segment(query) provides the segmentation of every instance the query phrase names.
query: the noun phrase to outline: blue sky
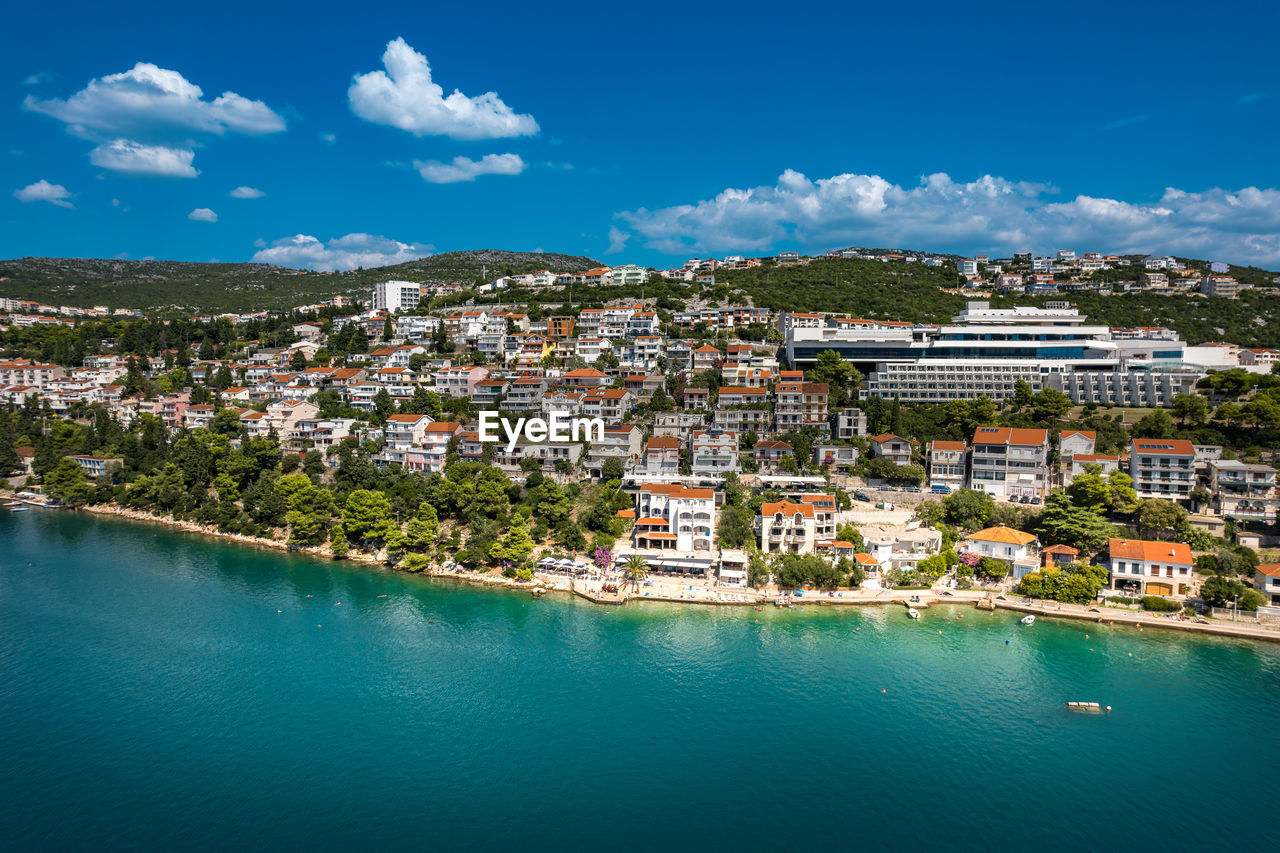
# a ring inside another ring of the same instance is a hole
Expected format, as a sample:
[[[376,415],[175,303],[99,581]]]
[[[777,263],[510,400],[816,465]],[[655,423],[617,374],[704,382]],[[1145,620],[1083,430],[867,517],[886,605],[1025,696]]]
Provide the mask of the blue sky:
[[[0,61],[0,254],[275,261],[320,267],[392,261],[423,253],[482,247],[556,251],[662,266],[693,255],[822,249],[851,244],[904,246],[971,253],[1064,248],[1177,252],[1280,267],[1280,72],[1271,47],[1280,12],[1258,3],[1082,3],[1062,12],[1035,4],[731,4],[682,1],[622,7],[595,3],[381,3],[355,14],[349,4],[225,3],[193,13],[164,4],[9,4],[0,16],[12,38]]]

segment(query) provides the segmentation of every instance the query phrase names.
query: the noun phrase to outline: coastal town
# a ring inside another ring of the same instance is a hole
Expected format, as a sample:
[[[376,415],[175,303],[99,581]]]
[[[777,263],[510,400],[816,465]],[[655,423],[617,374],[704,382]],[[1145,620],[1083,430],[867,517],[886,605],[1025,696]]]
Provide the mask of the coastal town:
[[[185,316],[105,306],[84,308],[0,298],[0,467],[9,475],[10,507],[75,507],[149,517],[322,554],[547,591],[562,588],[604,603],[649,599],[744,605],[895,602],[923,606],[940,596],[1009,607],[1075,607],[1081,616],[1254,626],[1280,635],[1280,546],[1275,438],[1280,432],[1280,350],[1219,341],[1186,342],[1172,327],[1095,324],[1070,301],[1075,292],[1191,294],[1233,301],[1254,284],[1233,279],[1226,264],[1192,265],[1164,254],[1126,258],[1094,252],[962,257],[844,250],[812,259],[794,251],[754,258],[693,259],[668,271],[630,265],[506,274],[476,282],[379,281],[368,290],[274,312]],[[722,271],[797,267],[851,257],[952,269],[965,307],[944,324],[769,309],[716,282]],[[698,287],[680,304],[632,293],[653,279]],[[573,288],[626,291],[616,299],[573,301]],[[556,432],[570,418],[588,429]]]

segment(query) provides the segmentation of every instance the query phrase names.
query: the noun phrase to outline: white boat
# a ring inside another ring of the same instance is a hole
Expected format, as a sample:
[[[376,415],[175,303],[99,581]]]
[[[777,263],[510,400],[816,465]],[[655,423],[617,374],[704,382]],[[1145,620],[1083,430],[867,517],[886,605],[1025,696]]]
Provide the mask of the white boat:
[[[1036,617],[1032,614],[1028,614],[1020,620],[1021,624],[1026,625],[1030,625],[1034,624]]]
[[[12,512],[24,512],[29,510],[29,507],[21,505],[10,507]]]
[[[918,610],[914,608],[909,608],[907,612],[909,618],[914,619],[920,619],[920,614]]]

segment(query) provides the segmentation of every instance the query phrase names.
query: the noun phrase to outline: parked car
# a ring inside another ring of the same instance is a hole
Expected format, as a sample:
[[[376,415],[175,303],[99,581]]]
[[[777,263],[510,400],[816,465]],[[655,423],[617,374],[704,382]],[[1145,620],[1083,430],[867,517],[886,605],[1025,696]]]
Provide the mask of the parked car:
[[[931,486],[931,492],[935,494],[948,494],[952,491],[950,487],[944,484],[935,484]]]
[[[871,501],[870,497],[866,493],[862,491],[855,491],[853,494],[853,498],[858,501],[870,503]]]

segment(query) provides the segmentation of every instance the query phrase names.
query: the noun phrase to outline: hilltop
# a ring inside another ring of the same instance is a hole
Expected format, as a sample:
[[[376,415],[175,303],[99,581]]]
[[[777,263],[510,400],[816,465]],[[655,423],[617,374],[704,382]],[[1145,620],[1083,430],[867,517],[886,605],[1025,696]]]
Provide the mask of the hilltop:
[[[593,259],[569,255],[484,249],[440,254],[396,265],[337,273],[320,273],[256,263],[212,263],[74,258],[26,258],[0,261],[0,296],[81,307],[105,304],[112,308],[175,309],[205,312],[281,309],[338,295],[365,296],[374,281],[400,279],[432,284],[449,283],[471,285],[487,277],[540,270],[577,271],[600,265]]]

